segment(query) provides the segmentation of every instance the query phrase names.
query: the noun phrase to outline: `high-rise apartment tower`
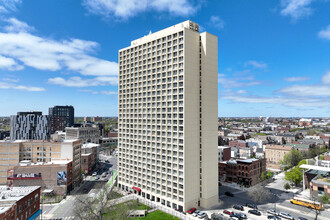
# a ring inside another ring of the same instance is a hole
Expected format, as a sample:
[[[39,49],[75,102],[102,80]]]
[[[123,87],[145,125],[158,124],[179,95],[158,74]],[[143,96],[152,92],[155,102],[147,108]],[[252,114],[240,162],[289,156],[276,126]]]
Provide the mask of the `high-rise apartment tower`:
[[[125,190],[132,190],[146,198],[172,208],[183,210],[199,206],[207,208],[217,204],[218,200],[218,169],[217,146],[218,91],[217,74],[218,70],[217,37],[206,32],[199,33],[199,25],[190,21],[186,21],[138,39],[131,42],[131,46],[119,50],[119,138],[118,153],[119,176],[118,181],[119,187]]]
[[[73,126],[74,122],[74,110],[73,106],[56,106],[49,108],[50,128],[50,134],[54,134],[57,131],[64,131],[65,129],[65,127],[69,127]]]
[[[17,115],[11,115],[10,118],[10,139],[13,140],[45,140],[49,139],[49,119],[47,115],[42,115],[42,112],[32,111],[30,112],[18,112]]]

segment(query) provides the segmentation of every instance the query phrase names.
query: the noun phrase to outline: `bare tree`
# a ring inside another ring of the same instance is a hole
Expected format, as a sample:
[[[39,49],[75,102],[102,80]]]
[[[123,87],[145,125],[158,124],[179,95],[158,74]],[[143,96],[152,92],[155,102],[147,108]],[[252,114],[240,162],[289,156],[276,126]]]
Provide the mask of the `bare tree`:
[[[121,216],[129,216],[129,207],[123,206],[113,205],[109,201],[117,198],[117,193],[112,191],[108,192],[108,188],[105,186],[100,190],[101,194],[96,194],[93,198],[86,195],[81,195],[76,197],[75,199],[74,214],[77,219],[86,220],[92,220],[115,219],[127,219],[120,217],[112,218],[112,214],[105,215],[105,214],[113,212],[113,210],[116,210],[116,215],[121,212]]]
[[[266,189],[265,188],[265,187],[260,186],[256,186],[254,189],[248,192],[248,196],[254,201],[255,205],[258,205],[259,202],[262,202],[270,198],[270,192]]]
[[[321,209],[317,209],[317,205],[320,204],[321,204],[321,207],[323,207],[323,202],[321,198],[316,198],[318,197],[312,196],[312,201],[314,202],[313,206],[314,204],[314,208],[312,208],[312,209],[315,214],[315,220],[316,220],[318,219],[318,215],[321,213]],[[319,199],[319,203],[317,200]]]

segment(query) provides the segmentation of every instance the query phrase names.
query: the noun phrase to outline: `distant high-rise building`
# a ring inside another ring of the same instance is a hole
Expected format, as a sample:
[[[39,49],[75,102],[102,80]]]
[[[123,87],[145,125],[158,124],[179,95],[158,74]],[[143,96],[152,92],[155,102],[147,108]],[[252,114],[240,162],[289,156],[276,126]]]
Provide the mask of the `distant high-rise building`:
[[[10,118],[10,139],[13,140],[45,140],[49,139],[49,119],[47,115],[42,115],[42,112],[33,111],[31,112],[18,112],[17,115],[11,115]]]
[[[146,198],[169,207],[185,211],[192,207],[210,207],[218,203],[218,150],[217,146],[218,96],[218,58],[217,37],[206,32],[199,33],[199,25],[190,21],[186,21],[133,41],[129,47],[119,50],[119,97],[118,168],[118,186],[125,190],[132,190]]]
[[[50,128],[50,133],[54,135],[55,131],[61,131],[65,130],[65,127],[69,127],[73,126],[74,122],[74,110],[73,106],[56,106],[49,108]]]

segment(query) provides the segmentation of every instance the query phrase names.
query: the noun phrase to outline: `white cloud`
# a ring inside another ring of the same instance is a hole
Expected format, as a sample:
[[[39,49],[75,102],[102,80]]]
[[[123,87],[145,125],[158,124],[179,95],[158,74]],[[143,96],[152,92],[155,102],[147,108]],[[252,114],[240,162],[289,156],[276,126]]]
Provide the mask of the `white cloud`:
[[[224,74],[218,74],[218,83],[219,83],[225,88],[231,88],[246,87],[253,86],[261,84],[261,81],[256,81],[252,75],[248,76],[230,77],[228,77]]]
[[[225,25],[225,23],[220,17],[216,16],[211,16],[210,21],[210,25],[216,27],[218,29],[223,29]]]
[[[284,94],[299,97],[297,96],[310,97],[330,97],[330,71],[328,71],[322,78],[322,84],[306,85],[294,85],[282,88],[277,92],[284,93]]]
[[[103,90],[105,91],[100,91],[100,92],[88,89],[80,89],[82,90],[77,90],[81,92],[86,92],[94,94],[98,94],[111,95],[116,95],[119,93],[116,91],[107,91]]]
[[[48,79],[48,83],[53,84],[69,87],[83,87],[98,86],[113,85],[117,85],[118,83],[118,78],[116,77],[109,77],[103,76],[105,77],[98,77],[91,79],[83,79],[80,77],[70,77],[69,79],[65,79],[61,77],[57,77]]]
[[[17,78],[13,78],[7,77],[9,78],[4,78],[1,80],[8,82],[14,82],[14,83],[19,81],[19,79]]]
[[[295,85],[282,88],[277,91],[278,96],[268,96],[270,97],[262,96],[257,96],[249,94],[242,95],[239,91],[235,92],[227,91],[222,94],[222,99],[230,100],[234,102],[247,103],[258,103],[279,104],[287,106],[296,107],[313,107],[330,108],[330,71],[323,76],[322,80],[322,84],[306,85]]]
[[[321,38],[328,40],[330,40],[330,25],[329,25],[323,30],[322,30],[318,33],[318,37]]]
[[[34,35],[26,31],[32,30],[26,23],[18,21],[17,19],[9,19],[8,22],[12,24],[6,27],[7,30],[17,31],[16,32],[6,33],[0,33],[0,56],[10,59],[13,64],[22,68],[23,65],[35,68],[41,70],[57,71],[58,70],[68,70],[77,72],[84,75],[103,76],[118,75],[118,67],[117,63],[97,58],[89,54],[94,53],[96,48],[98,47],[98,43],[91,41],[87,41],[79,39],[74,39],[58,41]],[[8,59],[7,62],[11,62]]]
[[[0,55],[0,69],[5,69],[13,71],[14,70],[19,70],[23,69],[23,66],[22,66],[18,64],[17,63],[14,59],[6,57]]]
[[[285,81],[290,82],[305,81],[310,79],[310,77],[290,77],[288,78],[284,78]]]
[[[250,61],[248,61],[243,65],[248,66],[252,66],[254,68],[263,69],[267,69],[268,65],[266,63],[252,60]]]
[[[325,84],[330,84],[330,71],[328,71],[322,78],[322,82]]]
[[[243,90],[238,90],[237,93],[240,94],[244,94],[248,92],[244,90]]]
[[[10,89],[21,90],[25,91],[36,92],[45,91],[45,89],[41,87],[36,87],[20,85],[13,84],[4,82],[0,82],[0,89]]]
[[[101,91],[102,94],[109,95],[116,95],[119,93],[115,91]]]
[[[285,87],[280,89],[278,92],[283,93],[294,96],[307,96],[305,97],[314,96],[330,96],[330,86],[326,85],[292,85],[294,86]]]
[[[312,14],[312,10],[310,6],[313,0],[281,0],[281,4],[283,8],[281,11],[281,15],[285,16],[289,16],[295,21],[303,17],[308,16],[311,14]]]
[[[16,11],[17,9],[17,5],[21,4],[22,2],[22,0],[0,0],[0,13],[9,13],[11,11]]]
[[[5,31],[10,32],[28,32],[34,30],[34,28],[30,26],[26,23],[18,20],[15,18],[12,18],[5,20],[10,24],[6,26],[4,28]]]
[[[262,103],[267,104],[278,104],[293,107],[326,107],[326,108],[330,107],[330,103],[328,100],[324,100],[319,98],[293,97],[270,97],[245,95],[245,96],[233,94],[231,95],[226,95],[221,97],[221,99],[231,100],[232,102],[243,103],[253,103],[258,104]]]
[[[188,0],[134,0],[84,0],[83,4],[89,12],[95,14],[103,16],[107,18],[113,16],[117,18],[123,19],[127,19],[135,16],[141,13],[149,11],[166,12],[170,13],[170,15],[181,16],[187,16],[193,14],[196,10],[197,6],[192,5]]]
[[[3,13],[7,13],[8,12],[6,8],[0,5],[0,14]]]

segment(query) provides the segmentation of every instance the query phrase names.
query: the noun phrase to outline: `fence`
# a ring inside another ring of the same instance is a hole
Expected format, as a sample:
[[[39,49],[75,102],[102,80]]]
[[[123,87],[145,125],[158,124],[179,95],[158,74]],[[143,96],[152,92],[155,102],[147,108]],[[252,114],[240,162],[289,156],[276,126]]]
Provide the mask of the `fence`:
[[[56,195],[52,196],[42,196],[41,201],[42,204],[57,203],[61,202],[65,197],[65,195]]]
[[[197,219],[189,215],[185,215],[181,213],[170,208],[164,206],[155,202],[149,200],[138,195],[134,194],[130,194],[130,195],[125,196],[117,199],[111,200],[109,204],[110,206],[113,205],[126,202],[132,200],[137,200],[137,198],[139,202],[144,204],[152,208],[153,209],[157,209],[166,213],[184,220],[195,220]]]
[[[155,202],[149,200],[140,196],[135,194],[130,194],[132,195],[129,195],[130,200],[134,200],[138,199],[139,201],[140,202],[146,205],[147,205],[152,208],[156,208],[159,210],[184,220],[195,220],[197,219],[189,215],[185,215],[181,213],[170,208],[164,206]]]

